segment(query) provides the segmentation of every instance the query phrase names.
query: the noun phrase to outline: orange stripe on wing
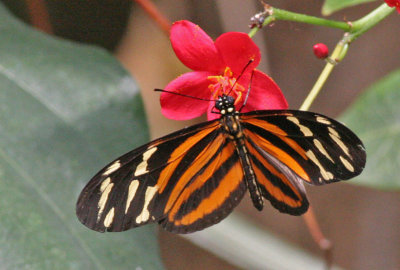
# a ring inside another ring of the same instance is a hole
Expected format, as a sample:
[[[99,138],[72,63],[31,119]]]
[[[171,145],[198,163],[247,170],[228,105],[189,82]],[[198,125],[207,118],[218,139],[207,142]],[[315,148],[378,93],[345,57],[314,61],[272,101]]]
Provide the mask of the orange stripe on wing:
[[[299,176],[308,182],[312,182],[311,181],[308,175],[298,162],[292,157],[284,151],[281,149],[277,147],[270,142],[264,138],[248,130],[245,130],[245,135],[247,136],[261,148],[273,156],[286,165]]]
[[[254,171],[260,184],[263,185],[270,195],[272,196],[277,200],[286,204],[293,208],[297,208],[301,206],[302,204],[302,200],[295,200],[292,198],[288,196],[279,188],[273,185],[257,167],[254,167]],[[295,189],[294,190],[292,186],[291,187],[294,192],[296,189]]]
[[[224,135],[221,133],[210,144],[199,153],[198,158],[190,165],[177,182],[169,196],[167,203],[165,207],[164,212],[165,213],[169,212],[173,205],[176,204],[180,205],[182,202],[182,200],[186,200],[190,195],[190,193],[202,185],[210,177],[215,170],[218,164],[224,161],[229,157],[226,153],[226,151],[222,151],[220,155],[210,164],[208,166],[206,170],[200,175],[196,179],[192,184],[186,187],[189,182],[192,178],[200,169],[206,165],[206,164],[219,149],[221,145],[224,141]],[[175,212],[171,214],[175,216]]]
[[[184,225],[189,225],[204,217],[206,215],[210,214],[216,210],[227,200],[231,193],[235,191],[238,187],[243,179],[243,171],[239,161],[227,172],[224,178],[220,181],[219,185],[213,190],[209,197],[203,199],[196,209],[188,213],[183,217],[179,220],[175,220],[175,226]],[[169,219],[173,221],[174,216],[169,215]],[[180,204],[173,207],[178,207],[179,209]]]
[[[250,118],[248,119],[242,119],[242,121],[259,127],[277,135],[283,136],[287,136],[287,133],[283,130],[277,126],[268,122],[267,121],[255,118]]]
[[[300,155],[303,159],[307,160],[308,158],[304,149],[293,140],[290,138],[282,136],[280,136],[278,137],[286,143]]]
[[[182,159],[185,153],[191,149],[195,144],[220,126],[214,126],[200,131],[187,138],[186,140],[173,151],[167,163],[169,164],[162,171],[158,179],[157,184],[159,187],[159,193],[162,193],[167,185],[171,176]]]
[[[308,159],[308,158],[305,153],[304,149],[293,140],[292,139],[287,137],[288,134],[283,130],[279,127],[275,125],[268,122],[268,121],[255,118],[250,118],[248,119],[244,119],[243,121],[245,122],[261,128],[276,135],[291,147],[300,155],[306,160]]]
[[[280,172],[259,154],[257,150],[253,148],[253,146],[249,143],[245,143],[248,149],[255,157],[259,161],[263,164],[265,168],[269,170],[270,172],[276,176],[287,186],[288,186],[299,199],[300,200],[295,200],[287,195],[278,187],[274,185],[270,181],[259,168],[252,163],[258,182],[265,187],[268,192],[277,200],[285,203],[294,208],[302,206],[302,197],[298,190],[293,185],[288,179],[285,175]]]

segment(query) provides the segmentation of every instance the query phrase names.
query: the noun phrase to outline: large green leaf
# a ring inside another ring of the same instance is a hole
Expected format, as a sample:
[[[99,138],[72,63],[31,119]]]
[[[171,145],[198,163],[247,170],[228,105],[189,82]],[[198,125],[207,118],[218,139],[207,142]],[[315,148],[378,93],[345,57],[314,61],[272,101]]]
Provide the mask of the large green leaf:
[[[322,8],[322,14],[325,15],[329,15],[335,12],[345,8],[369,2],[375,1],[377,0],[325,0],[324,4]]]
[[[349,182],[355,183],[377,188],[388,189],[400,189],[400,177],[399,173],[400,159],[400,78],[400,70],[397,70],[369,88],[343,116],[341,119],[353,130],[359,135],[365,145],[367,153],[367,163],[364,172],[356,179]]]
[[[103,50],[56,39],[34,30],[16,20],[0,4],[0,269],[162,269],[154,227],[149,226],[122,233],[109,233],[103,234],[91,231],[79,223],[75,215],[75,205],[79,192],[95,172],[113,158],[146,141],[148,136],[141,99],[134,81],[112,56]]]

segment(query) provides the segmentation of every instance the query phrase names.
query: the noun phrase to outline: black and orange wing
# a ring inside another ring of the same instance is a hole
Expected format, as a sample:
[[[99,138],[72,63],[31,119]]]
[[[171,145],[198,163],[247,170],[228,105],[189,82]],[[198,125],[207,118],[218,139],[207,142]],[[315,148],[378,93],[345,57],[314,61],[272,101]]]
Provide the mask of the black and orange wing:
[[[151,222],[158,222],[166,229],[173,232],[184,233],[200,230],[218,222],[229,214],[240,201],[246,190],[241,166],[232,142],[227,140],[218,120],[214,120],[187,128],[153,141],[118,158],[109,164],[91,179],[82,192],[77,203],[76,213],[80,221],[89,228],[98,231],[122,231]]]
[[[263,196],[270,201],[273,206],[282,212],[297,215],[304,213],[308,207],[308,202],[306,198],[303,182],[315,185],[319,185],[349,179],[360,174],[366,163],[366,154],[362,142],[354,133],[342,124],[325,116],[312,112],[289,110],[278,110],[274,111],[257,111],[241,114],[241,122],[246,140],[246,146]]]

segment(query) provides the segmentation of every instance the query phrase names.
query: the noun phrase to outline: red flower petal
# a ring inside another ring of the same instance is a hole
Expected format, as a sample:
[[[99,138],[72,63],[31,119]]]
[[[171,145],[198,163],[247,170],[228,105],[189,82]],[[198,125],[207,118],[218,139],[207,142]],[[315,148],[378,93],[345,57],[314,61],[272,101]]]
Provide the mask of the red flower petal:
[[[181,96],[165,92],[161,92],[160,101],[163,115],[168,118],[178,120],[185,120],[194,118],[199,116],[206,112],[209,102]],[[211,91],[207,89],[210,82],[207,78],[212,73],[196,71],[194,72],[189,72],[182,75],[170,82],[165,88],[165,90],[200,98],[210,99],[211,95]]]
[[[219,73],[222,72],[225,66],[220,55],[211,38],[197,25],[185,20],[174,23],[171,29],[170,38],[172,46],[177,56],[184,65],[195,71],[207,71]]]
[[[400,14],[400,0],[385,0],[385,1],[389,7],[396,7],[397,10]]]
[[[260,51],[258,47],[251,39],[246,33],[234,32],[229,32],[224,34],[223,34],[216,39],[215,44],[223,59],[226,65],[230,67],[236,77],[241,74],[244,68],[249,62],[252,58],[254,61],[246,70],[247,72],[251,71],[258,66],[260,61],[261,57]]]
[[[277,84],[268,76],[262,72],[258,70],[254,70],[251,88],[249,96],[247,103],[241,112],[246,112],[256,110],[263,110],[284,109],[288,109],[288,104],[283,94]]]

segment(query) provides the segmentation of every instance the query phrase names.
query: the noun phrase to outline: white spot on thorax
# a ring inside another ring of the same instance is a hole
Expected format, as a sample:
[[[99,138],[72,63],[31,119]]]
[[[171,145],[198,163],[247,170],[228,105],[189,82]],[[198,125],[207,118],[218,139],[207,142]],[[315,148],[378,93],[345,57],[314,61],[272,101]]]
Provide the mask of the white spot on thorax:
[[[107,214],[104,220],[104,226],[108,228],[112,224],[114,217],[114,213],[115,211],[114,206]]]
[[[287,119],[295,124],[299,127],[301,132],[306,136],[308,137],[313,136],[313,134],[309,128],[301,124],[300,124],[299,120],[295,117],[290,116],[288,117],[287,118]]]
[[[144,174],[148,172],[147,168],[148,164],[147,162],[150,157],[156,152],[157,148],[158,147],[154,147],[147,150],[147,151],[143,153],[142,162],[138,165],[134,174],[136,176],[138,176]]]
[[[107,168],[107,170],[101,175],[106,176],[107,176],[111,174],[111,173],[115,171],[121,167],[121,164],[119,160],[118,160],[115,162]]]
[[[127,213],[130,205],[135,196],[137,190],[139,185],[139,181],[137,180],[133,180],[130,184],[128,190],[128,195],[126,203],[125,214]]]
[[[136,221],[137,224],[145,222],[149,220],[150,216],[149,210],[147,209],[150,202],[154,197],[159,188],[158,186],[153,186],[155,187],[148,186],[145,195],[145,201],[143,207],[142,212],[137,216]]]

